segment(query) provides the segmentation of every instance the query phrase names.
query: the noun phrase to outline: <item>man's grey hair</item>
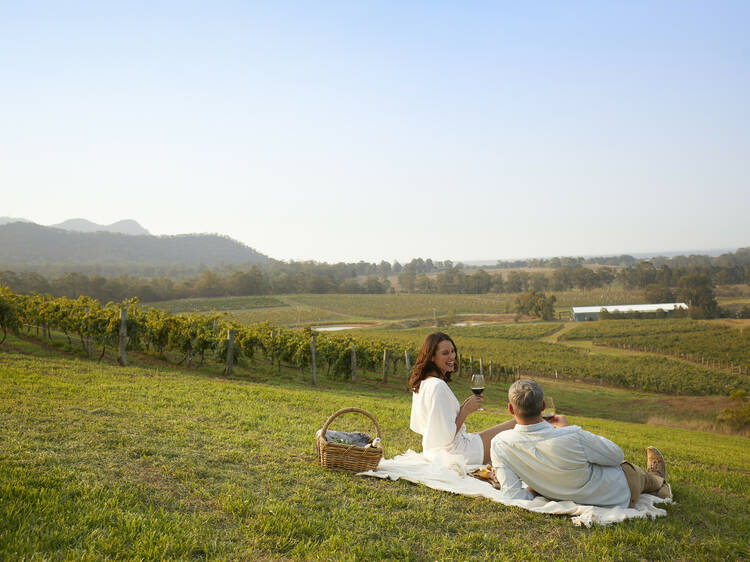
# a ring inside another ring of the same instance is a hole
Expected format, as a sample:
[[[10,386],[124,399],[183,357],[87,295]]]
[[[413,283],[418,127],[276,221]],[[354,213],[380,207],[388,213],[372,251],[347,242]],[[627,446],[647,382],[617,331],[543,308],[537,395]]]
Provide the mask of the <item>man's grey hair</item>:
[[[540,415],[542,409],[544,397],[544,392],[540,385],[532,380],[518,380],[511,385],[508,392],[508,398],[513,407],[516,414],[523,418],[534,418]]]

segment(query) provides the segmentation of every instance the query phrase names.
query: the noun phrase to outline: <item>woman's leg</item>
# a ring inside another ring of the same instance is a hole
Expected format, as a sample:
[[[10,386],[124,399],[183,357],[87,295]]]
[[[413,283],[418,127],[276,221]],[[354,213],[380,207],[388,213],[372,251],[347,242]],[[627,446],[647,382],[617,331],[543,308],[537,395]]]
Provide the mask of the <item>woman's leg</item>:
[[[513,428],[516,424],[515,420],[512,419],[492,427],[480,432],[479,433],[483,443],[484,451],[484,457],[483,464],[487,464],[491,462],[490,454],[491,440],[499,433]]]

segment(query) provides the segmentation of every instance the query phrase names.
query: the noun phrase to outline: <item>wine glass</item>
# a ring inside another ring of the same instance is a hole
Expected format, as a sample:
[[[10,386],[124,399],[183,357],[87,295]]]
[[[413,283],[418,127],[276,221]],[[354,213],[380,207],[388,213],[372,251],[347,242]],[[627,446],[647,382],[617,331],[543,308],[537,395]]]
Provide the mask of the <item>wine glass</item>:
[[[483,393],[485,386],[484,377],[481,373],[472,375],[471,384],[472,392],[477,395],[481,395]],[[480,407],[477,411],[484,411],[484,409]]]
[[[544,420],[548,421],[553,418],[556,414],[556,410],[553,398],[546,395],[544,399],[546,408],[541,412],[541,416]]]

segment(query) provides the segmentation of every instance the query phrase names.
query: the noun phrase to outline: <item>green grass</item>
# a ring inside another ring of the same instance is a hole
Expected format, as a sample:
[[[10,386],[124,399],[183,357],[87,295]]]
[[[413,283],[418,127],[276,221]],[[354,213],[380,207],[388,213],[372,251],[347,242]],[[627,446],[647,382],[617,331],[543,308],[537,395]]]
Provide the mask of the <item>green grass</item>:
[[[322,378],[317,388],[310,387],[307,375],[284,369],[279,373],[262,361],[240,366],[232,380],[216,376],[221,367],[209,364],[200,372],[166,366],[145,356],[131,355],[141,366],[121,367],[74,358],[13,337],[0,350],[0,559],[407,559],[424,560],[447,559],[737,559],[748,558],[750,455],[747,438],[604,419],[613,417],[644,419],[661,404],[672,408],[666,397],[566,383],[546,383],[561,408],[571,413],[574,421],[621,444],[628,458],[643,464],[645,446],[655,443],[665,455],[677,503],[667,506],[668,516],[654,521],[630,521],[607,528],[578,529],[565,517],[536,514],[484,500],[453,495],[402,482],[383,481],[326,471],[316,465],[312,436],[330,414],[344,406],[358,405],[373,413],[381,424],[387,457],[419,446],[419,437],[408,430],[410,396],[401,377],[386,385],[367,373],[359,385]],[[486,412],[468,418],[470,431],[505,420],[503,393],[507,386],[498,384],[487,398]],[[334,428],[372,430],[367,419],[351,414]],[[464,377],[452,383],[459,398],[470,393]]]
[[[283,307],[288,306],[285,302],[274,296],[249,296],[247,297],[234,297],[200,298],[182,299],[149,303],[146,305],[164,310],[171,313],[200,312],[215,312],[262,308]]]
[[[484,315],[488,317],[506,315],[512,312],[517,294],[452,295],[448,294],[415,294],[397,293],[377,295],[337,294],[298,294],[251,297],[231,297],[190,299],[152,303],[148,305],[175,313],[186,312],[228,312],[239,321],[246,322],[268,321],[275,324],[288,325],[322,322],[419,320],[456,315]],[[576,290],[556,293],[558,310],[563,311],[574,305],[618,304],[641,301],[643,292],[609,288],[584,291]]]

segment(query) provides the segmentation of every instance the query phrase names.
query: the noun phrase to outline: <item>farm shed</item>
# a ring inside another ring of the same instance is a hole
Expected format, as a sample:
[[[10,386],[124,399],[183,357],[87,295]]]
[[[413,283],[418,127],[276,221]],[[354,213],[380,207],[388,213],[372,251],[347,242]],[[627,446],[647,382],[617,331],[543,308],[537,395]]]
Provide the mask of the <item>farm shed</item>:
[[[638,312],[655,312],[658,310],[662,310],[668,313],[672,312],[677,309],[688,309],[686,303],[660,303],[658,304],[613,305],[603,306],[572,307],[571,319],[575,321],[598,321],[599,313],[603,309],[610,313],[617,312],[623,313]]]

